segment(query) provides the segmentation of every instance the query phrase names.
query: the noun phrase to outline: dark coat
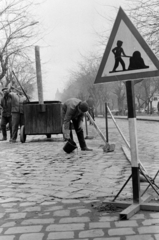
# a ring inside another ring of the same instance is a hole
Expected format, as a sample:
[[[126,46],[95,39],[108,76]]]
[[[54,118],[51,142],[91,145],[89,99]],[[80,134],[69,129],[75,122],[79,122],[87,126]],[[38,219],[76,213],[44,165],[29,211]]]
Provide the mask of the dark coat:
[[[11,108],[12,100],[10,95],[9,94],[6,96],[2,97],[0,104],[2,108],[2,116],[5,117],[10,117],[11,115]]]
[[[78,108],[78,106],[81,101],[80,99],[75,98],[71,98],[69,99],[63,104],[62,109],[62,114],[64,127],[65,129],[69,129],[69,125],[71,120],[76,119],[83,121],[84,113],[79,113]]]
[[[12,107],[11,112],[14,113],[22,113],[23,115],[23,104],[26,100],[26,97],[20,95],[16,93],[13,92],[11,93],[10,94],[12,101]]]

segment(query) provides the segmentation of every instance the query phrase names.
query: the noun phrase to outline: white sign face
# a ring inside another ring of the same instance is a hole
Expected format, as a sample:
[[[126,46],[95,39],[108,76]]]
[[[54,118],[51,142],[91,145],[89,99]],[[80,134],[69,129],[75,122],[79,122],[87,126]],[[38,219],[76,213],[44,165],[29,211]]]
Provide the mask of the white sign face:
[[[124,22],[125,21],[121,20],[118,30],[113,42],[112,47],[102,74],[102,78],[104,76],[114,76],[118,75],[131,73],[138,72],[146,72],[157,70],[156,66],[154,64],[149,57],[135,37]],[[133,61],[136,62],[136,66],[131,66]],[[119,56],[115,56],[115,54],[117,55]],[[113,52],[114,49],[114,54]]]
[[[133,80],[146,78],[155,76],[159,76],[159,62],[157,58],[130,20],[121,8],[120,8],[116,19],[103,56],[96,78],[94,83],[100,83],[116,81],[127,80]]]

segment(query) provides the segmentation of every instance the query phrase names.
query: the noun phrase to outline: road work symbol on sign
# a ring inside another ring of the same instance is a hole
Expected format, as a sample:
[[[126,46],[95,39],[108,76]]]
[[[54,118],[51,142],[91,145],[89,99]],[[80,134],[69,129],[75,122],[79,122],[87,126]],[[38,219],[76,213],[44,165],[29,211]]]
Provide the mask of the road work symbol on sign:
[[[132,80],[151,77],[159,75],[159,63],[157,58],[130,20],[123,10],[120,8],[115,21],[111,34],[106,47],[96,78],[94,83],[101,83],[114,81],[125,80]]]
[[[124,51],[122,47],[123,42],[119,40],[117,42],[117,46],[114,48],[112,50],[113,53],[115,58],[115,63],[112,71],[108,72],[111,73],[125,71],[136,70],[141,69],[145,69],[150,67],[146,65],[145,64],[143,58],[142,59],[140,51],[134,51],[132,55],[133,56],[127,56]],[[123,57],[131,59],[129,61],[128,67],[126,70],[126,65],[124,60],[122,59]],[[119,62],[122,66],[122,70],[121,71],[119,67],[118,69],[119,64]]]

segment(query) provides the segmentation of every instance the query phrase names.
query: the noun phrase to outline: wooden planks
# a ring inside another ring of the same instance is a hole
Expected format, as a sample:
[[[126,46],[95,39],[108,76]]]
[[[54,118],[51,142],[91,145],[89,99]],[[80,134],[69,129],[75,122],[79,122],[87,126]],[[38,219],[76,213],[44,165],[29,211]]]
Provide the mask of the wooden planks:
[[[61,107],[61,103],[59,102],[52,102],[41,104],[35,103],[34,102],[30,103],[24,104],[24,113],[25,129],[25,133],[26,135],[43,134],[57,134],[62,133],[62,124]]]

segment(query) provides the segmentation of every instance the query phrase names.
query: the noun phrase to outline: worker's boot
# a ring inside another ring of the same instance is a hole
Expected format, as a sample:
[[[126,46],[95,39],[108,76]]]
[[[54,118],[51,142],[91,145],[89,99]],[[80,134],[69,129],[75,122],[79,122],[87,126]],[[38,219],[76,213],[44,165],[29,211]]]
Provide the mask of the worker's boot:
[[[7,137],[2,137],[2,139],[0,139],[0,141],[6,141],[7,139]]]
[[[5,128],[4,130],[2,126],[2,136],[3,136],[1,140],[0,138],[0,141],[6,141],[7,139],[7,134]]]
[[[77,137],[82,151],[92,151],[92,149],[89,149],[86,144],[84,137],[83,130],[81,130],[77,132]]]
[[[80,149],[83,151],[92,151],[94,150],[87,147],[85,147]]]

